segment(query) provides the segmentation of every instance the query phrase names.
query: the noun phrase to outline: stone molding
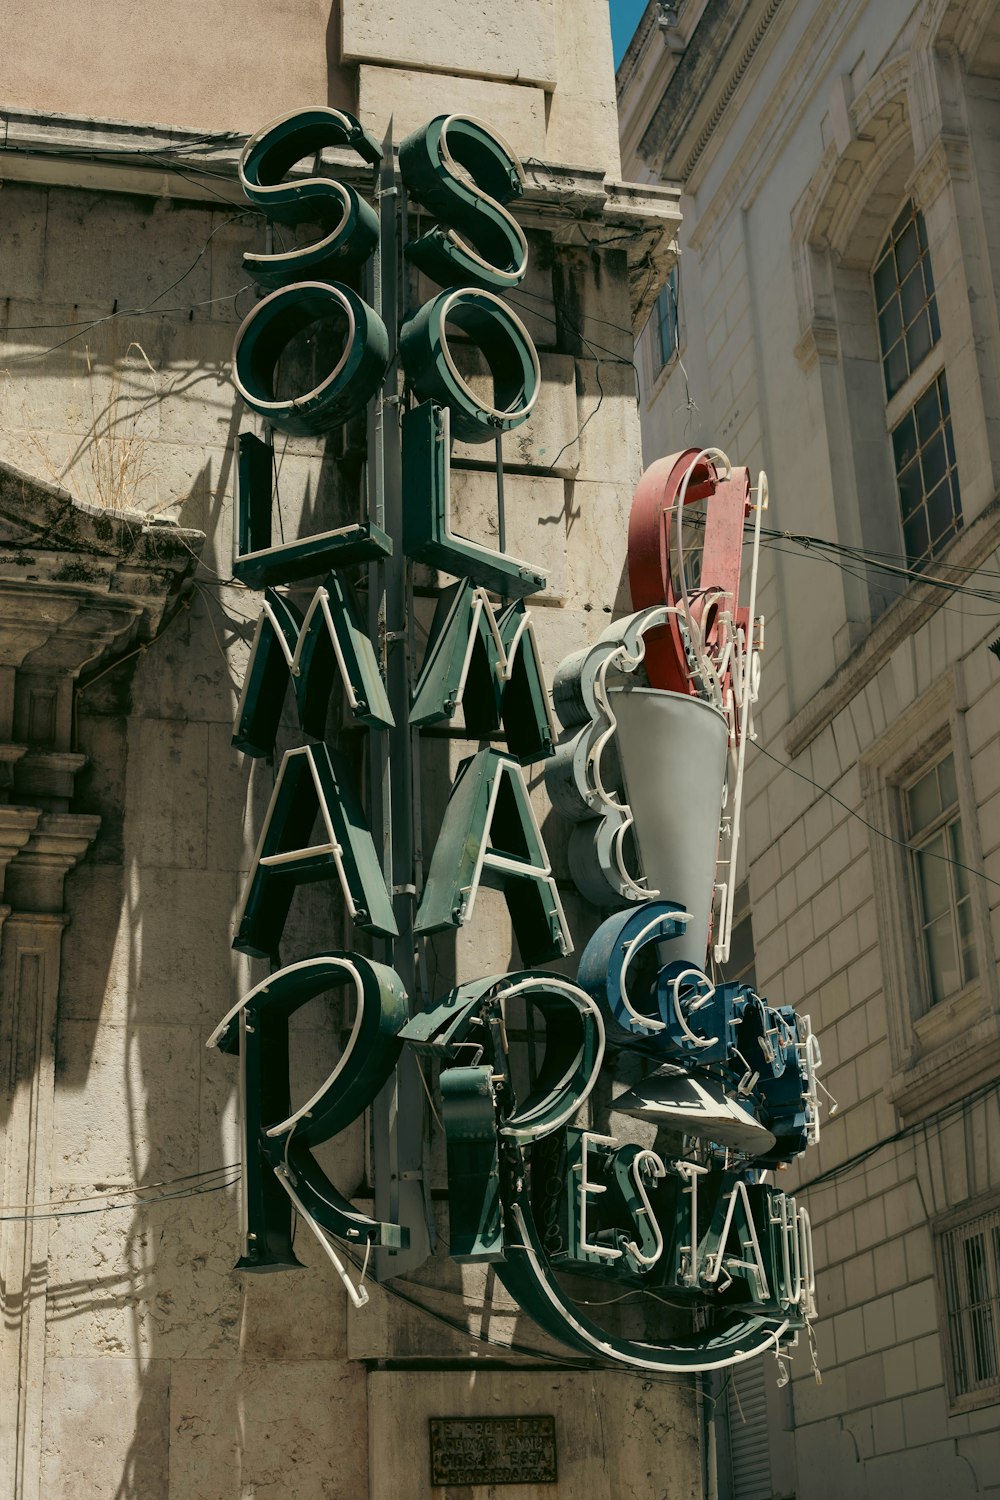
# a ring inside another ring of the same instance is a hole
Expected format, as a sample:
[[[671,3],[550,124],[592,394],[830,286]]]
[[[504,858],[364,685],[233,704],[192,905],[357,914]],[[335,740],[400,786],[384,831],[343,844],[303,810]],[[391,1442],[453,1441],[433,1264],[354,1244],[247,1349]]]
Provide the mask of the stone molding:
[[[65,878],[84,858],[99,833],[100,817],[71,811],[75,781],[87,758],[74,749],[73,696],[80,673],[151,643],[177,604],[205,538],[141,515],[99,510],[76,502],[68,493],[0,463],[0,794],[16,800],[0,805],[0,1069],[9,1086],[0,1157],[0,1189],[7,1204],[44,1204],[49,1200],[61,943],[68,917],[63,909]],[[0,1427],[0,1492],[17,1500],[40,1500],[49,1221],[30,1217],[0,1223],[0,1285],[4,1304],[0,1349],[0,1405],[9,1417]]]
[[[831,319],[822,319],[817,317],[808,325],[794,347],[793,354],[803,370],[807,372],[819,362],[835,363],[840,357],[840,342],[837,324]]]
[[[744,47],[691,151],[685,161],[680,174],[681,181],[686,182],[690,179],[700,159],[751,64],[763,40],[770,25],[781,6],[783,0],[768,0],[766,7]]]
[[[236,169],[247,136],[229,133],[207,138],[197,131],[13,110],[0,120],[0,177],[26,182],[163,197],[218,206],[221,197],[235,208],[243,205]],[[525,227],[542,227],[559,243],[621,247],[627,256],[633,326],[637,330],[645,320],[676,256],[680,189],[675,185],[622,183],[608,179],[602,171],[548,163],[532,157],[525,160],[526,186],[516,214]],[[323,160],[344,182],[360,190],[371,185],[371,169],[349,150],[324,150]],[[183,170],[194,145],[199,166],[210,168],[211,189]],[[149,552],[157,528],[155,521],[143,535],[142,556]],[[74,525],[89,508],[74,502]],[[232,200],[220,193],[220,181],[232,184]],[[175,538],[187,535],[174,528]],[[0,511],[7,509],[0,494]]]
[[[907,184],[907,190],[924,212],[952,180],[968,181],[971,176],[971,155],[967,136],[951,133],[939,136],[933,143],[913,172]]]

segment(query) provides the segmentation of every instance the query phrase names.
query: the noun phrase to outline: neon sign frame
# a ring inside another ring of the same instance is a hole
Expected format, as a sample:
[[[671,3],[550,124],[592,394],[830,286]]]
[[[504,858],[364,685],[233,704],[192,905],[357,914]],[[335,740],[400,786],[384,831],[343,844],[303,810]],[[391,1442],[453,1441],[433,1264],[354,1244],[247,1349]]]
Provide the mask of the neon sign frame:
[[[541,570],[452,532],[449,491],[450,438],[495,445],[502,494],[500,435],[528,419],[542,384],[533,340],[501,296],[526,274],[528,241],[507,207],[523,190],[523,169],[504,139],[473,118],[442,114],[391,152],[343,111],[315,108],[283,116],[248,141],[240,176],[249,198],[294,226],[315,221],[319,204],[332,222],[314,245],[244,258],[268,292],[242,323],[234,346],[234,382],[249,411],[284,432],[324,433],[367,410],[370,467],[391,478],[395,501],[346,526],[271,547],[269,437],[243,432],[235,524],[238,577],[268,586],[237,714],[234,744],[249,756],[271,756],[289,680],[306,743],[284,752],[238,917],[234,947],[271,960],[274,971],[227,1011],[207,1043],[240,1056],[244,1140],[244,1271],[293,1266],[292,1210],[311,1228],[358,1308],[373,1249],[379,1274],[392,1276],[394,1257],[423,1256],[421,1217],[377,1180],[375,1214],[354,1208],[322,1170],[312,1151],[372,1110],[378,1135],[378,1097],[419,1053],[439,1063],[454,1259],[487,1263],[545,1331],[582,1353],[638,1370],[708,1370],[786,1346],[815,1313],[809,1215],[763,1178],[818,1137],[817,1047],[808,1022],[742,984],[709,981],[692,896],[627,868],[625,841],[635,821],[625,787],[613,785],[606,752],[616,740],[628,782],[620,684],[644,671],[653,707],[670,697],[682,723],[691,704],[731,768],[702,824],[737,858],[743,761],[759,680],[761,625],[754,616],[760,519],[767,493],[716,449],[677,455],[645,472],[633,505],[628,554],[635,612],[559,667],[552,696],[567,734],[558,745],[525,598],[545,586]],[[477,887],[487,878],[503,888],[525,969],[463,982],[412,1011],[414,945],[426,934],[473,920]],[[409,838],[391,839],[393,820],[412,821],[412,736],[463,711],[467,736],[506,732],[508,752],[483,747],[459,769],[423,888],[418,890]],[[553,804],[576,821],[581,889],[612,911],[585,947],[575,981],[535,967],[570,952],[569,932],[521,764],[544,760]],[[643,1343],[598,1325],[565,1290],[560,1271],[611,1278],[635,1290],[665,1290],[719,1317],[711,1331]],[[287,1023],[303,1004],[342,985],[354,996],[354,1020],[340,1060],[305,1102],[292,1107]],[[353,927],[368,934],[378,958],[338,949],[280,966],[281,931],[299,883],[335,879]],[[645,1061],[654,1072],[611,1104],[621,1117],[684,1124],[688,1154],[676,1157],[577,1124],[607,1059],[620,1052]],[[330,307],[343,312],[347,333],[331,372],[305,393],[277,399],[275,369],[282,351]],[[390,643],[403,637],[404,556],[450,571],[422,668],[414,681]],[[396,327],[396,232],[408,228],[407,194],[440,220],[403,252],[443,288]],[[334,679],[369,743],[370,795],[359,794],[349,762],[323,739]],[[515,1088],[506,1011],[524,1002],[545,1022],[544,1050],[525,1098]],[[449,320],[476,341],[494,372],[494,400],[479,401],[448,349]],[[323,148],[348,145],[374,169],[373,202],[320,174]],[[684,550],[685,506],[707,502],[701,578],[688,580]],[[565,1189],[557,1203],[542,1203],[531,1162],[543,1145],[565,1163]],[[733,881],[717,881],[716,961],[728,958]],[[367,632],[342,568],[370,563]],[[288,584],[327,572],[303,615],[283,591]],[[739,605],[744,525],[753,530],[749,605]],[[288,179],[293,164],[312,154],[313,175]],[[361,291],[327,277],[368,278]],[[348,1266],[364,1250],[360,1283]],[[683,859],[668,879],[685,886]]]

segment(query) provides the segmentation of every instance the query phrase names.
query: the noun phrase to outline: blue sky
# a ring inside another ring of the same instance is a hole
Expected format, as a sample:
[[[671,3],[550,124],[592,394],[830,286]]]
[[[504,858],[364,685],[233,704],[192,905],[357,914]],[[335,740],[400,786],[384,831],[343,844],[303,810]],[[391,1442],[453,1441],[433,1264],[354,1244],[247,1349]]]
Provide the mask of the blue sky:
[[[615,67],[617,67],[633,35],[639,20],[645,8],[646,0],[609,0]]]

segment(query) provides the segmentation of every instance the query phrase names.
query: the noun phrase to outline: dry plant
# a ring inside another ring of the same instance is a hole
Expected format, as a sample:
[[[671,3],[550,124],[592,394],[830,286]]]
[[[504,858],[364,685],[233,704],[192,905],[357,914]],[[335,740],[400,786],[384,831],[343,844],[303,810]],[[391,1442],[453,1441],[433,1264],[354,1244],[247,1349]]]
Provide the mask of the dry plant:
[[[89,436],[88,451],[92,477],[93,501],[102,508],[119,510],[138,509],[137,500],[141,487],[154,475],[147,451],[147,440],[139,429],[139,419],[149,399],[138,399],[124,386],[129,357],[135,350],[149,373],[154,401],[158,399],[156,373],[142,345],[135,339],[128,344],[122,361],[115,360],[106,402],[102,408],[98,408],[97,387],[90,348],[85,349],[93,422]]]
[[[155,369],[140,341],[132,339],[121,353],[112,346],[108,351],[111,377],[107,383],[99,376],[89,344],[85,349],[86,379],[91,418],[90,428],[62,467],[56,465],[23,399],[19,400],[22,423],[28,439],[50,479],[61,486],[70,483],[81,498],[102,509],[158,511],[159,504],[142,504],[142,491],[156,476],[147,438],[140,425],[144,411],[161,399]],[[136,385],[148,375],[150,390],[144,394]],[[13,389],[9,370],[5,379]]]

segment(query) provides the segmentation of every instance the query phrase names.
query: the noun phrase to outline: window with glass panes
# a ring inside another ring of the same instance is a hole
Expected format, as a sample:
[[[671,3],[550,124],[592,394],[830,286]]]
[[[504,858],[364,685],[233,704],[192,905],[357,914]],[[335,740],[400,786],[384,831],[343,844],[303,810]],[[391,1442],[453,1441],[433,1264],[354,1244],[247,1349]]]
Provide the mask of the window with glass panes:
[[[677,264],[672,267],[666,284],[659,292],[655,306],[656,337],[655,354],[657,372],[665,367],[673,359],[679,348],[678,283]]]
[[[969,1220],[941,1236],[941,1260],[948,1317],[953,1398],[976,1396],[1000,1397],[1000,1211],[994,1210]]]
[[[953,754],[948,754],[904,791],[906,823],[912,855],[917,902],[917,912],[931,1003],[937,1003],[957,993],[978,976],[978,966],[973,933],[972,905],[964,849]]]
[[[920,566],[936,554],[963,524],[946,377],[939,352],[940,328],[923,215],[909,201],[903,207],[881,249],[873,274],[873,281],[884,382],[906,552],[911,565]]]

